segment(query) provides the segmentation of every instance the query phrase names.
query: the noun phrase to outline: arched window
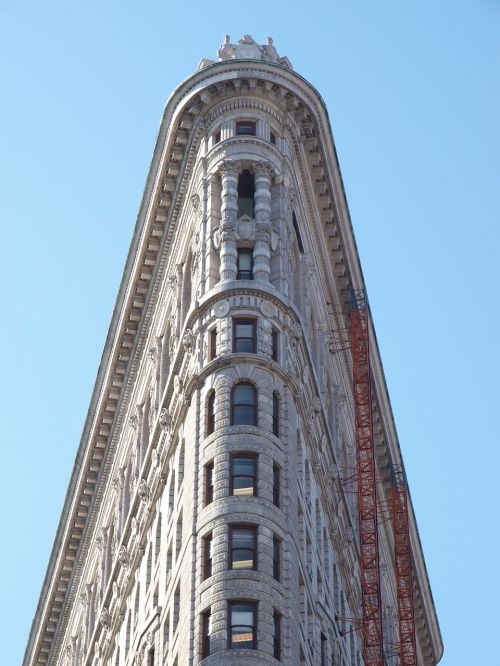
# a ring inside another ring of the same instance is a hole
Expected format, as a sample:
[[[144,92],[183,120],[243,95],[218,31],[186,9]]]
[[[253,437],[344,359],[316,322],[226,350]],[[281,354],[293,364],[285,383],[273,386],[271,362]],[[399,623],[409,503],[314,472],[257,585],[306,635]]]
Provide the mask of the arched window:
[[[242,382],[233,387],[231,397],[231,425],[257,425],[257,392],[254,386],[250,383]]]
[[[207,417],[206,434],[207,436],[213,433],[215,429],[215,391],[210,391],[207,401]]]

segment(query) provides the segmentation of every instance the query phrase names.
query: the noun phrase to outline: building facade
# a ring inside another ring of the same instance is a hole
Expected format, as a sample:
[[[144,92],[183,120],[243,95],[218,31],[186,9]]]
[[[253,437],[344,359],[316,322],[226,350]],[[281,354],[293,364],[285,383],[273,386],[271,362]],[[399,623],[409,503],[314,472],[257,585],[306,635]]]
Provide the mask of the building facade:
[[[139,666],[224,665],[362,666],[364,652],[356,622],[361,606],[353,398],[351,357],[342,340],[351,290],[364,287],[327,113],[319,94],[278,54],[270,38],[262,47],[247,35],[235,45],[226,37],[216,61],[202,60],[197,71],[174,91],[166,106],[89,413],[24,660],[25,666]],[[389,502],[390,468],[402,462],[374,333],[370,329],[377,472],[380,500]],[[440,661],[442,645],[414,517],[409,510],[418,665],[431,666]],[[379,529],[381,589],[385,660],[391,666],[399,665],[394,546],[389,522]]]

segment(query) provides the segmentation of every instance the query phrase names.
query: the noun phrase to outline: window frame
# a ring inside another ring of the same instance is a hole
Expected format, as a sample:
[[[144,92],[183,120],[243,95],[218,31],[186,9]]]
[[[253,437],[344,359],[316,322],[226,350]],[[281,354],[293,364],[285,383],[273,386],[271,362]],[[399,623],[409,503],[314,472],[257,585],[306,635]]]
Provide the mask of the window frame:
[[[216,396],[215,394],[215,390],[211,390],[207,396],[206,407],[207,412],[206,431],[206,435],[207,437],[215,432],[215,400]]]
[[[280,508],[281,490],[281,467],[275,462],[273,462],[273,481],[272,485],[273,501],[274,506]]]
[[[281,568],[282,546],[282,540],[277,534],[273,534],[273,551],[272,555],[273,573],[273,578],[280,583],[281,579]]]
[[[229,531],[228,540],[228,558],[229,570],[238,571],[257,571],[258,539],[258,529],[256,524],[245,523],[228,524]],[[234,530],[246,530],[252,533],[253,539],[253,544],[251,548],[234,547]],[[251,550],[253,553],[252,563],[253,561],[252,568],[244,567],[235,567],[234,564],[235,560],[234,555],[235,550]]]
[[[244,452],[235,452],[230,454],[230,473],[229,486],[230,496],[257,497],[258,495],[258,454],[251,452],[248,453]],[[234,474],[234,460],[240,458],[245,458],[254,460],[253,489],[253,495],[237,495],[234,491],[234,481],[235,477],[246,477],[249,475]]]
[[[227,649],[250,649],[257,650],[258,615],[258,602],[254,600],[237,599],[227,601]],[[245,646],[238,648],[233,645],[233,627],[247,627],[250,626],[252,630],[252,646],[249,648]],[[252,625],[232,625],[232,611],[234,606],[247,606],[251,608],[252,616]]]
[[[203,581],[207,580],[208,578],[212,576],[213,568],[213,532],[209,532],[203,536],[202,540],[202,544],[203,552],[202,550],[203,560]]]
[[[282,623],[282,614],[278,610],[274,609],[273,614],[273,655],[276,660],[281,661],[281,645]]]
[[[233,353],[250,353],[255,354],[257,347],[257,321],[255,318],[247,317],[235,317],[232,319],[233,341],[233,348],[232,346]],[[252,338],[244,337],[237,337],[237,329],[238,325],[252,325]],[[242,340],[246,341],[251,340],[252,351],[247,351],[239,352],[237,349],[237,341]]]
[[[205,472],[204,487],[204,505],[207,506],[214,501],[214,472],[215,468],[214,464],[214,460],[213,460],[204,466]]]
[[[211,639],[211,607],[201,613],[201,633],[202,637],[201,644],[201,658],[204,659],[209,656],[210,656],[211,652],[210,637]]]
[[[253,270],[254,266],[253,255],[253,248],[249,247],[238,247],[237,250],[237,273],[236,280],[253,280]],[[240,257],[244,255],[250,257],[250,270],[240,270]],[[242,277],[242,273],[246,274],[251,273],[251,277]]]
[[[235,132],[236,136],[257,136],[257,124],[255,120],[238,120],[235,124]],[[249,127],[254,131],[247,132],[243,132],[239,131],[244,127]]]
[[[214,327],[209,330],[208,335],[209,339],[208,350],[208,360],[211,361],[217,358],[217,329],[218,328]]]
[[[273,326],[271,333],[271,359],[277,363],[279,359],[279,332],[277,328]]]
[[[258,393],[257,389],[253,383],[246,381],[242,381],[233,385],[231,392],[231,403],[230,426],[251,426],[253,427],[258,426]],[[235,403],[235,393],[238,387],[251,387],[253,390],[254,399],[252,403]],[[241,406],[252,407],[253,411],[253,416],[252,423],[237,423],[235,418],[236,408]]]
[[[280,435],[280,412],[281,402],[280,397],[277,391],[273,391],[272,404],[273,409],[272,414],[272,431],[274,436],[279,437]]]

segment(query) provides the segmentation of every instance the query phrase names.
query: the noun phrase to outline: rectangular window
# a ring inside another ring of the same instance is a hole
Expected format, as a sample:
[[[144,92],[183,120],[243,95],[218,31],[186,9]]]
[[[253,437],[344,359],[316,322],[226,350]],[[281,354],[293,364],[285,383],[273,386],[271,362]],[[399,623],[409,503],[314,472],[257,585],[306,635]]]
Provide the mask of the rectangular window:
[[[320,654],[320,662],[321,666],[327,666],[326,655],[326,647],[327,639],[325,635],[326,634],[321,633]]]
[[[229,546],[230,550],[229,557],[230,568],[233,569],[244,570],[242,569],[252,570],[256,570],[256,547],[257,539],[255,526],[237,525],[229,525]]]
[[[210,504],[213,500],[213,495],[214,473],[214,465],[213,461],[205,466],[205,505]]]
[[[151,648],[148,653],[147,662],[147,666],[155,666],[155,652],[154,648]]]
[[[253,250],[250,248],[241,248],[237,250],[237,280],[253,280]]]
[[[278,350],[279,334],[277,329],[273,327],[271,335],[271,354],[272,360],[277,362],[278,360]]]
[[[276,145],[276,135],[272,130],[270,133],[270,142],[272,145]]]
[[[279,428],[280,422],[279,414],[280,408],[280,402],[278,394],[275,391],[273,394],[273,434],[278,438],[280,434],[280,426]]]
[[[230,494],[238,496],[257,496],[257,457],[253,455],[243,454],[236,454],[231,456],[230,489]]]
[[[228,604],[228,649],[256,649],[257,645],[257,603],[248,601],[230,601]]]
[[[203,537],[203,580],[205,580],[212,575],[212,558],[213,540],[213,536],[211,532]]]
[[[280,580],[281,568],[281,540],[275,534],[273,537],[273,577],[278,581]]]
[[[252,121],[237,121],[236,124],[236,134],[239,135],[256,136],[256,123]]]
[[[273,504],[278,507],[280,506],[280,468],[275,462],[273,465]]]
[[[300,253],[304,253],[304,248],[301,236],[299,229],[298,222],[294,211],[293,210],[292,217],[292,221],[297,241]]]
[[[249,319],[233,319],[233,352],[250,353],[256,353],[256,324],[255,320]]]
[[[214,145],[220,142],[221,140],[221,132],[220,130],[216,130],[213,136],[214,136],[214,140],[213,141]]]
[[[217,357],[217,330],[218,329],[214,328],[209,331],[209,344],[208,355],[210,361]]]
[[[210,648],[211,624],[211,610],[207,610],[202,613],[202,638],[201,655],[203,659],[209,656],[211,652]]]
[[[281,658],[281,615],[278,611],[274,611],[273,616],[273,655],[275,659],[280,660]]]

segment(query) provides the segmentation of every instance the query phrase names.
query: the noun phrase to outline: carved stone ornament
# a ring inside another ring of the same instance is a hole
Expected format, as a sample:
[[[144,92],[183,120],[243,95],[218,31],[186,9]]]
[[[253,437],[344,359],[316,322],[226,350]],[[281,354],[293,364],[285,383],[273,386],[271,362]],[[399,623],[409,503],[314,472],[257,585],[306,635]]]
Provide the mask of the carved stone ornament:
[[[187,329],[184,333],[182,342],[184,349],[187,354],[191,354],[194,349],[194,345],[195,341],[193,333],[191,329]]]
[[[103,607],[99,618],[101,625],[107,629],[110,625],[111,618],[110,617],[109,611],[107,607]]]
[[[198,215],[201,211],[201,201],[199,195],[196,193],[192,195],[190,199],[192,208],[195,215]]]
[[[159,420],[160,426],[163,430],[167,432],[170,431],[172,423],[170,414],[169,413],[166,407],[163,407],[160,412]]]
[[[302,337],[302,330],[300,325],[297,321],[291,325],[290,330],[290,338],[293,349],[294,348],[298,345],[300,340]]]
[[[214,249],[218,251],[220,249],[221,239],[220,229],[215,229],[212,235],[212,242]]]
[[[98,551],[101,551],[103,546],[103,540],[102,536],[97,536],[95,540],[96,546]]]
[[[314,396],[311,405],[312,410],[315,414],[319,414],[321,412],[322,406],[320,398],[318,396]]]
[[[268,318],[272,317],[275,313],[275,309],[274,305],[270,302],[266,300],[263,300],[260,305],[260,309],[263,315]]]
[[[138,494],[142,502],[147,502],[149,498],[150,491],[145,479],[141,479],[141,480],[138,487]]]
[[[152,465],[154,468],[158,467],[159,462],[159,458],[158,453],[156,448],[152,449],[151,458]]]
[[[132,429],[134,430],[137,428],[138,422],[138,416],[135,414],[134,414],[129,417],[129,423]]]
[[[221,318],[226,316],[229,312],[230,308],[230,304],[229,300],[225,299],[218,302],[214,305],[214,313],[217,318]]]
[[[85,607],[87,606],[88,600],[87,594],[88,593],[84,592],[82,594],[81,592],[79,599],[82,606]]]
[[[278,248],[279,244],[279,234],[273,229],[271,232],[271,248],[273,252],[276,252]]]
[[[153,364],[156,363],[157,357],[157,348],[155,347],[151,347],[148,352],[148,356],[150,360]]]
[[[182,382],[178,374],[174,376],[174,389],[176,393],[180,393],[180,392],[182,389]]]
[[[129,558],[127,549],[125,545],[121,545],[118,555],[118,560],[123,567],[127,568],[129,563]]]
[[[178,279],[176,274],[172,274],[168,279],[168,283],[171,290],[174,291],[177,287]]]

